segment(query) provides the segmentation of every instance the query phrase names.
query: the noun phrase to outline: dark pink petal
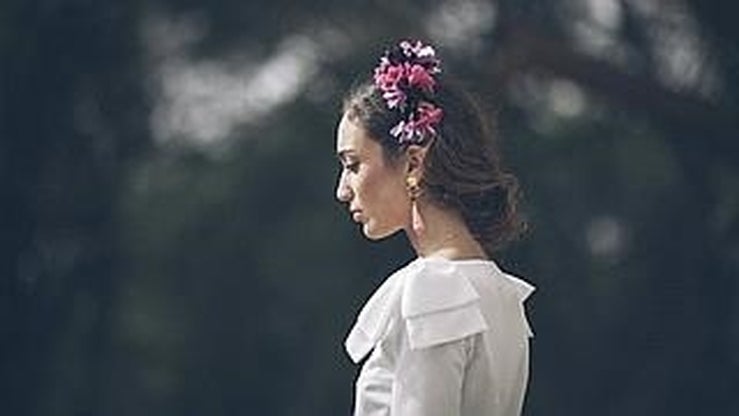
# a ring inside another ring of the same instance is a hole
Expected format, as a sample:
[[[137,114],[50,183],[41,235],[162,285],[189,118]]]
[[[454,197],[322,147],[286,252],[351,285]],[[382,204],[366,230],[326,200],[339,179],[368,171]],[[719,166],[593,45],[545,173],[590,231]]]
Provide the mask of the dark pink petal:
[[[383,90],[389,90],[398,88],[398,83],[403,79],[404,75],[404,68],[399,65],[394,66],[389,66],[384,69],[384,71],[380,71],[376,72],[374,79],[376,86]]]
[[[416,127],[424,133],[435,134],[435,127],[443,119],[443,111],[429,103],[424,102],[419,105],[417,120],[415,122]]]
[[[419,88],[427,91],[432,92],[435,85],[435,82],[432,76],[428,73],[426,69],[420,65],[413,65],[410,69],[408,77],[408,81],[411,86],[415,86]]]

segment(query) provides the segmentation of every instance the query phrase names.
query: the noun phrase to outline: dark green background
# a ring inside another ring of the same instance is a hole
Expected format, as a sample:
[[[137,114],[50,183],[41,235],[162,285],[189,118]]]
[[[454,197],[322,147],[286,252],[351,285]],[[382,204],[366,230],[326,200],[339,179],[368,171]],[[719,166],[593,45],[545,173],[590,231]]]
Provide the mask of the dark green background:
[[[497,258],[503,266],[539,288],[528,304],[534,333],[531,383],[525,411],[527,415],[726,415],[739,413],[739,127],[739,28],[730,2],[714,0],[384,1],[181,1],[3,0],[0,13],[0,415],[349,415],[355,369],[341,345],[359,307],[384,276],[413,257],[401,235],[381,243],[366,243],[333,196],[337,167],[332,146],[342,90],[371,69],[385,44],[408,35],[436,41],[448,71],[460,76],[498,117],[506,163],[522,180],[530,233]],[[224,110],[247,84],[248,105],[214,126],[231,126],[210,135],[177,128]],[[160,130],[170,101],[188,96],[191,109],[172,130]],[[288,69],[307,69],[286,98],[273,102],[276,87],[292,85]],[[198,99],[198,81],[206,87]]]

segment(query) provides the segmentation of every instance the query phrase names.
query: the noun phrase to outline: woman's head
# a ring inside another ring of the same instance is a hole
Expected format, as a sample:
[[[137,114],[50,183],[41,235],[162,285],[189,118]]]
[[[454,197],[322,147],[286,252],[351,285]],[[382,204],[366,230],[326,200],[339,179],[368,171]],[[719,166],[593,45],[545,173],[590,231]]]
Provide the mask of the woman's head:
[[[386,152],[380,142],[370,136],[369,130],[345,113],[340,122],[337,131],[336,151],[342,167],[336,191],[336,198],[347,204],[354,221],[362,224],[363,233],[370,239],[379,239],[390,235],[403,228],[409,222],[410,202],[404,183],[406,169],[397,161],[391,162],[386,156]]]
[[[444,115],[433,125],[433,134],[422,135],[416,140],[399,140],[394,128],[409,117],[409,112],[404,113],[388,106],[386,91],[375,82],[369,81],[357,86],[348,93],[344,101],[342,121],[339,130],[339,141],[341,141],[341,125],[348,125],[374,144],[385,167],[395,175],[392,188],[396,203],[389,203],[407,214],[396,216],[407,223],[410,207],[410,200],[404,187],[403,179],[412,168],[418,171],[423,201],[457,213],[462,217],[469,231],[489,254],[518,235],[523,228],[517,213],[518,188],[516,178],[502,170],[494,131],[488,123],[486,117],[468,94],[452,81],[436,74],[433,94],[424,94],[421,99],[430,101]],[[407,194],[405,198],[400,197],[401,190]],[[421,166],[414,167],[414,161],[419,161]]]

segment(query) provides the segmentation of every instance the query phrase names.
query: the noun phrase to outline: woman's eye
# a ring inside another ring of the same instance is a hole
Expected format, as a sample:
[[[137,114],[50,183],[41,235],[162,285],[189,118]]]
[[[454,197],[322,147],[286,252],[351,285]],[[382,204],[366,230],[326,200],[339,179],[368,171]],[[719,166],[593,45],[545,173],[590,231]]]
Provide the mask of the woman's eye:
[[[359,163],[357,162],[353,162],[345,165],[345,169],[346,169],[352,172],[357,172],[359,168]]]

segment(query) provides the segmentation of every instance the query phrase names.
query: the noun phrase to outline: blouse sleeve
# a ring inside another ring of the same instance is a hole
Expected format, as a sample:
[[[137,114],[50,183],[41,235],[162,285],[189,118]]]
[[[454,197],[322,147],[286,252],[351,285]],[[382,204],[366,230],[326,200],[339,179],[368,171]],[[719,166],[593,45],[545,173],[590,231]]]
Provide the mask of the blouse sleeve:
[[[479,306],[479,296],[471,283],[453,267],[441,265],[419,269],[417,273],[408,276],[403,290],[401,304],[401,314],[404,321],[410,349],[420,349],[460,339],[489,329]]]
[[[409,416],[460,416],[462,385],[467,357],[473,337],[468,337],[463,339],[418,349],[403,348],[397,363],[396,379],[393,386],[391,414]]]
[[[397,358],[392,397],[392,414],[407,416],[455,416],[460,414],[462,385],[469,354],[477,334],[486,330],[487,326],[479,304],[479,296],[469,281],[452,267],[435,266],[424,267],[408,277],[403,292],[401,307],[403,322],[399,353]]]

